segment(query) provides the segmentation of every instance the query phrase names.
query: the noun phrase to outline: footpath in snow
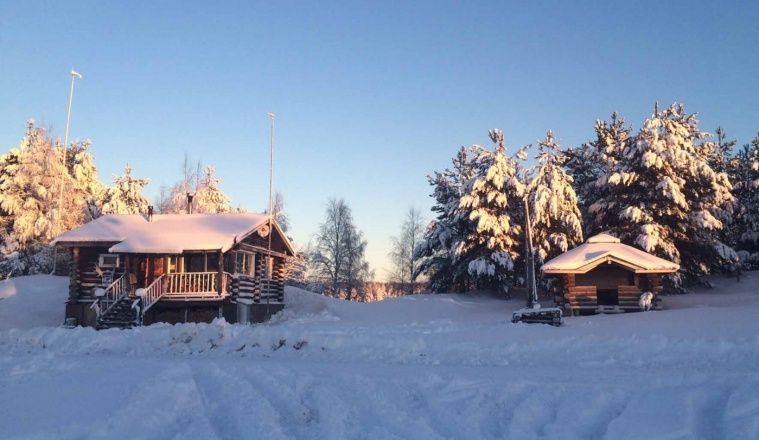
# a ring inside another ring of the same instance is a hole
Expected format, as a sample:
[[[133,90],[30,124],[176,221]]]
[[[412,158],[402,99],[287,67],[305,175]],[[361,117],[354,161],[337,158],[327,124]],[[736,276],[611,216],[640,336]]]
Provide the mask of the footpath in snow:
[[[759,438],[759,273],[750,273],[740,284],[731,279],[715,279],[716,288],[664,299],[665,311],[566,318],[563,328],[510,323],[510,315],[522,302],[460,295],[420,295],[367,304],[343,302],[289,287],[286,292],[287,309],[269,323],[251,326],[233,325],[220,321],[209,324],[157,325],[123,331],[61,328],[67,280],[54,277],[36,276],[0,282],[0,368],[0,438],[415,438]]]

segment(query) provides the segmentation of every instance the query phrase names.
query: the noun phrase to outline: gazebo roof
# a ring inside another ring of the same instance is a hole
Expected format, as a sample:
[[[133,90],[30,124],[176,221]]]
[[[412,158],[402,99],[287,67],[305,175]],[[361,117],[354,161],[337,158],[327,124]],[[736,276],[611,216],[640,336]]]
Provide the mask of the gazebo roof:
[[[637,273],[672,273],[679,270],[679,265],[623,243],[616,237],[604,233],[590,237],[585,243],[554,258],[542,265],[541,270],[546,274],[554,274],[571,273],[578,274],[585,273],[604,263],[615,263]]]

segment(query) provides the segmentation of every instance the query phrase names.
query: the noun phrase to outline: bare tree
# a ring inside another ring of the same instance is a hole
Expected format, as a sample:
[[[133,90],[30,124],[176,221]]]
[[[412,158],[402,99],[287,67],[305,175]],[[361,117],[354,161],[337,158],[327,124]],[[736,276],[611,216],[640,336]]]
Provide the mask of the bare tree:
[[[284,200],[282,194],[277,190],[274,195],[274,199],[272,205],[273,214],[275,220],[282,230],[286,233],[289,228],[289,217],[284,210]],[[268,215],[268,207],[265,211]]]
[[[369,269],[364,257],[366,242],[360,232],[354,227],[351,210],[343,199],[329,199],[327,206],[325,222],[321,225],[316,238],[316,246],[312,259],[316,271],[322,276],[327,279],[330,285],[328,289],[331,294],[337,296],[345,288],[346,299],[358,298],[362,283],[369,273]]]
[[[414,294],[420,259],[413,250],[424,240],[424,226],[421,212],[417,209],[411,207],[407,212],[404,220],[401,226],[401,231],[399,236],[391,238],[392,244],[392,248],[390,255],[393,266],[392,280],[396,282],[408,287],[408,294]]]

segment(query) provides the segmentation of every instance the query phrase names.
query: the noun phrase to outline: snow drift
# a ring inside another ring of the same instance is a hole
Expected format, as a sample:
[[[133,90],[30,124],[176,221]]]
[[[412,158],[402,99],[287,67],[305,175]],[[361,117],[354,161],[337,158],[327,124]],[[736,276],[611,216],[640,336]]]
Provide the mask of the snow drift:
[[[759,277],[754,275],[744,281],[716,280],[717,289],[695,294],[665,298],[666,311],[568,318],[563,328],[510,324],[511,311],[522,306],[521,302],[457,295],[419,295],[366,304],[345,302],[289,288],[286,292],[287,309],[268,323],[254,326],[232,325],[219,321],[209,324],[157,325],[125,331],[54,327],[14,328],[4,320],[0,338],[0,423],[7,438],[75,438],[87,437],[152,438],[180,437],[193,438],[571,438],[757,438],[759,434],[759,328]],[[32,293],[18,289],[36,285],[41,309],[46,285],[52,326],[61,321],[66,280],[45,277],[0,282],[0,316],[7,316],[5,309],[27,310]]]

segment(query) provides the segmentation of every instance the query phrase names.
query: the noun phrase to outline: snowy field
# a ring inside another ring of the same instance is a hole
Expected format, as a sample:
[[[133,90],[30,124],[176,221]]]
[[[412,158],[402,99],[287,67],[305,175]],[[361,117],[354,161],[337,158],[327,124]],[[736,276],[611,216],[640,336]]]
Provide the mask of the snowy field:
[[[254,326],[211,324],[160,325],[123,331],[61,328],[66,279],[38,276],[0,282],[0,377],[0,438],[69,439],[92,438],[192,439],[291,438],[342,439],[610,438],[614,439],[759,438],[759,273],[752,273],[741,282],[718,278],[716,289],[664,299],[665,311],[567,318],[562,328],[509,323],[510,312],[522,303],[459,295],[417,296],[366,304],[347,303],[288,288],[288,309],[270,323]]]

